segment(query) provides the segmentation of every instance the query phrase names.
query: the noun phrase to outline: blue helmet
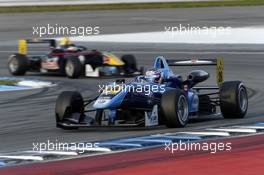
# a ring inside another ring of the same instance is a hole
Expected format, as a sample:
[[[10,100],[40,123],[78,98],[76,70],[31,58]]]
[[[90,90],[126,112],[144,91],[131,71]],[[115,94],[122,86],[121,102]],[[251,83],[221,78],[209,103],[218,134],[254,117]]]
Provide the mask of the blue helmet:
[[[161,70],[157,69],[151,69],[147,71],[146,72],[145,79],[150,82],[155,83],[161,83],[161,81],[163,78],[163,72]]]

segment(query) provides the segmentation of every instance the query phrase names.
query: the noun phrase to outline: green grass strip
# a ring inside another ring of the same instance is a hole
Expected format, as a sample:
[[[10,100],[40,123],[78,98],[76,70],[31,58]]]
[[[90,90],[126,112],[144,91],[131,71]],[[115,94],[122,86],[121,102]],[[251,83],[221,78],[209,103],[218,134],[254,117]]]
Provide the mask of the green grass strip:
[[[0,80],[0,85],[4,85],[13,86],[17,85],[18,81],[14,80]]]
[[[104,10],[115,10],[136,9],[152,9],[173,8],[180,8],[201,7],[210,7],[231,6],[249,6],[264,5],[264,0],[227,0],[225,1],[201,2],[182,2],[160,3],[132,3],[112,4],[108,4],[86,5],[76,5],[54,6],[39,6],[7,7],[0,7],[0,13],[15,13],[36,12],[51,12],[72,11],[83,11]]]

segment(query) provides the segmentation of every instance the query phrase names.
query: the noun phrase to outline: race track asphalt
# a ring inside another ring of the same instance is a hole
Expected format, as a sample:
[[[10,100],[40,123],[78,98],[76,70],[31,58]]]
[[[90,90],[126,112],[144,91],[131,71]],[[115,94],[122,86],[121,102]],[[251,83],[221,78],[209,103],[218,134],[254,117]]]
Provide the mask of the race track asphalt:
[[[152,66],[154,58],[159,55],[163,55],[170,58],[210,58],[223,57],[225,62],[225,80],[242,80],[249,89],[250,99],[248,115],[244,119],[238,120],[226,120],[219,116],[215,118],[205,118],[191,121],[186,128],[170,129],[160,126],[153,130],[134,130],[129,129],[123,130],[92,130],[64,131],[55,127],[54,109],[57,96],[64,90],[78,90],[86,97],[92,97],[98,89],[98,85],[109,81],[112,79],[96,79],[82,78],[74,80],[59,76],[47,76],[31,73],[27,74],[27,78],[33,78],[52,81],[59,85],[55,87],[28,91],[6,92],[0,92],[0,141],[0,152],[4,152],[27,149],[32,147],[33,142],[59,141],[63,142],[104,140],[107,139],[156,133],[160,133],[181,131],[233,124],[252,123],[264,120],[263,99],[264,92],[263,88],[264,82],[263,71],[264,59],[264,45],[202,45],[180,44],[138,44],[84,43],[89,48],[96,48],[104,50],[111,50],[118,55],[126,53],[133,53],[138,59],[138,64],[147,68]],[[229,26],[233,27],[254,26],[259,26],[264,25],[264,7],[223,7],[218,8],[200,8],[178,9],[138,10],[130,10],[87,12],[38,13],[20,14],[0,14],[0,76],[10,76],[6,68],[8,54],[9,55],[16,50],[17,39],[23,37],[32,37],[32,26],[36,25],[53,24],[80,26],[85,25],[100,26],[104,34],[114,33],[142,32],[151,31],[160,31],[164,30],[164,26],[183,24],[189,24],[203,26]],[[185,77],[188,70],[178,69],[177,72],[182,73]],[[209,69],[214,77],[214,69]],[[213,79],[208,82],[212,83]]]

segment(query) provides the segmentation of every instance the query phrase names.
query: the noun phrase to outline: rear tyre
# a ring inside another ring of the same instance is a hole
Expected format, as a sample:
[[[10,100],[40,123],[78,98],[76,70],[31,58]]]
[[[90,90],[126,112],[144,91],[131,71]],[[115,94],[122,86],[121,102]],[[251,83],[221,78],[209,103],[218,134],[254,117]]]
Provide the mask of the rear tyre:
[[[137,71],[137,64],[136,59],[134,55],[123,55],[121,58],[121,59],[125,64],[124,68],[126,73],[132,73],[136,71]]]
[[[80,123],[80,122],[84,116],[84,103],[82,95],[78,92],[72,91],[65,91],[61,93],[57,99],[56,103],[55,112],[56,118],[56,122],[63,122],[65,121],[71,123],[76,123],[74,124]],[[78,117],[73,117],[73,114],[75,113],[79,114]]]
[[[65,72],[67,76],[67,77],[72,78],[76,78],[80,77],[80,76],[82,73],[82,65],[79,59],[77,58],[79,57],[69,57],[66,62],[65,68]]]
[[[188,104],[187,98],[182,90],[177,89],[175,90],[171,90],[167,91],[162,95],[161,102],[161,107],[163,115],[166,121],[166,126],[170,128],[183,127],[187,124],[189,119]]]
[[[239,81],[231,81],[227,82],[224,82],[221,87],[220,90],[220,107],[222,114],[224,118],[243,118],[247,112],[248,106],[248,101],[247,90],[243,83]]]
[[[29,63],[28,59],[25,55],[19,54],[13,54],[15,55],[11,55],[8,62],[8,67],[9,71],[12,75],[19,76],[25,75],[25,74],[28,69]]]

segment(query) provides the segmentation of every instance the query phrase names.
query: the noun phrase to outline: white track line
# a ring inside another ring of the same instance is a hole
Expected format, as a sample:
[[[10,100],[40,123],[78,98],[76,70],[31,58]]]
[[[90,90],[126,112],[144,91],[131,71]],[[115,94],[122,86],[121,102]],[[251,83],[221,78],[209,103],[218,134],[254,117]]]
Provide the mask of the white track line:
[[[43,157],[39,156],[0,156],[0,158],[8,159],[23,160],[35,160],[40,161],[44,160]]]
[[[108,142],[98,143],[101,145],[116,146],[120,146],[135,147],[142,147],[142,145],[140,144],[126,143],[121,141],[121,140],[119,141],[112,141]]]
[[[229,51],[231,52],[225,51],[215,51],[217,52],[211,51],[113,51],[111,52],[123,54],[124,53],[142,54],[167,54],[165,53],[170,54],[231,54],[240,55],[244,54],[251,55],[263,55],[264,53],[264,52],[239,52]]]
[[[116,43],[120,42],[127,43],[180,43],[203,44],[264,44],[264,34],[263,36],[264,26],[259,26],[257,27],[253,26],[251,27],[235,28],[231,28],[228,32],[220,31],[216,33],[213,32],[208,34],[208,30],[204,30],[202,29],[197,32],[191,31],[179,31],[167,32],[163,31],[153,32],[130,33],[118,34],[109,34],[101,35],[85,36],[71,37],[72,41],[95,42],[103,42]]]
[[[96,147],[92,148],[78,148],[73,150],[80,151],[86,151],[101,152],[111,152],[111,149],[102,147]]]
[[[202,136],[229,136],[231,135],[227,132],[210,132],[199,131],[195,132],[181,132],[179,133],[188,134]]]
[[[141,138],[135,138],[131,139],[124,139],[124,142],[129,142],[133,141],[134,143],[134,141],[145,142],[151,142],[160,143],[169,142],[173,142],[171,140],[167,139],[153,139],[147,138],[149,139]]]
[[[237,126],[240,128],[255,129],[258,129],[263,130],[264,128],[264,126]]]
[[[250,129],[236,128],[215,128],[217,129],[211,128],[213,129],[209,129],[207,130],[218,131],[230,132],[245,133],[255,133],[258,132],[254,129]]]
[[[58,155],[73,156],[77,156],[78,154],[79,153],[75,152],[70,151],[72,152],[62,151],[25,151],[26,153],[30,153],[43,154],[54,155]]]
[[[153,138],[158,137],[159,137],[171,139],[187,140],[200,140],[201,138],[197,136],[196,137],[192,136],[183,136],[177,135],[179,136],[175,135],[166,135],[162,134],[160,135],[152,135],[152,137],[155,137]]]
[[[264,53],[264,52],[258,52],[260,51],[252,52],[246,52],[240,51],[242,52],[230,51],[156,51],[158,50],[152,51],[134,51],[136,50],[128,51],[130,50],[125,51],[113,50],[111,52],[115,53],[119,53],[121,54],[126,53],[143,54],[167,54],[165,53],[172,54],[231,54],[240,55],[244,54],[251,55],[263,55]],[[18,51],[1,51],[0,49],[0,53],[14,53]],[[44,51],[42,51],[31,51],[29,52],[40,53]]]
[[[155,137],[163,137],[167,138],[166,137],[170,138],[179,139],[183,139],[196,140],[200,140],[201,138],[202,137],[192,135],[184,134],[185,135],[181,134],[179,136],[179,133],[165,133],[161,134],[155,134],[150,136]]]

